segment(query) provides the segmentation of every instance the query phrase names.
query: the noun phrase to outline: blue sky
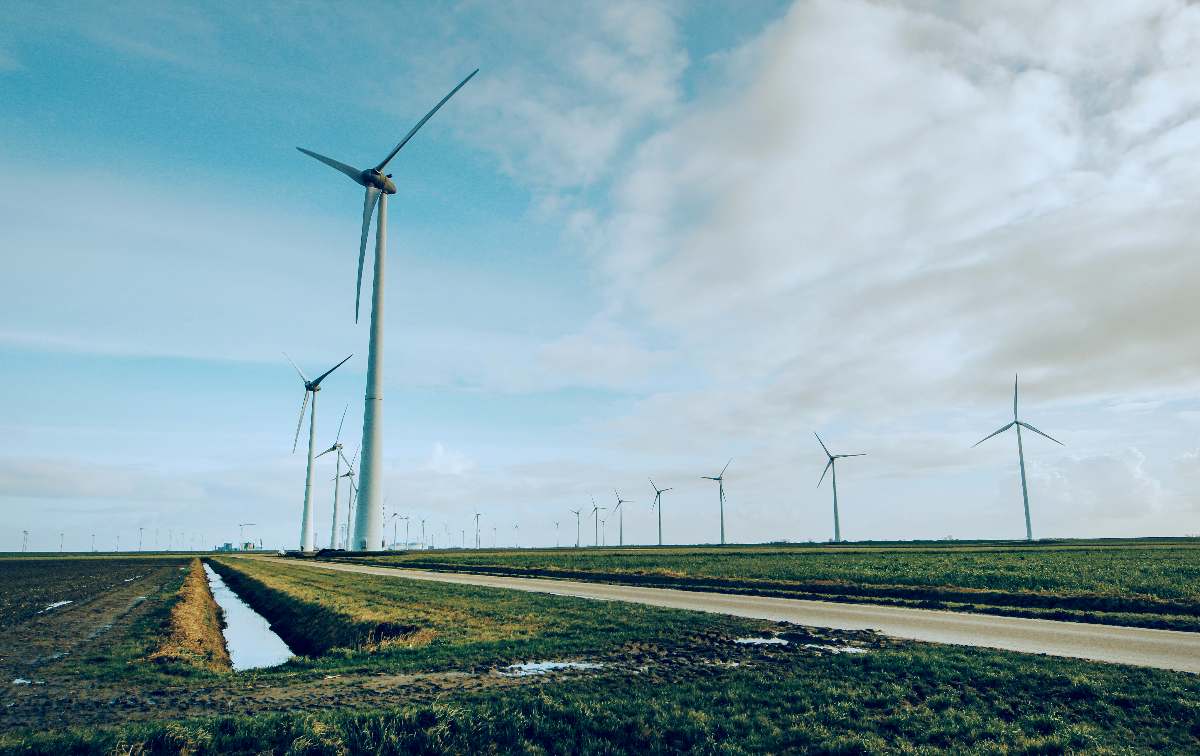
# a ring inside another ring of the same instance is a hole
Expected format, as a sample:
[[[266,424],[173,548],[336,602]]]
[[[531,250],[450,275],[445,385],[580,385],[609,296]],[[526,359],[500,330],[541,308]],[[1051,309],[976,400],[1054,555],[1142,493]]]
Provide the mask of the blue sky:
[[[814,488],[823,463],[810,431],[819,430],[834,449],[869,452],[838,475],[847,538],[1020,537],[1023,527],[1012,437],[969,445],[1007,420],[1013,372],[1021,371],[1026,418],[1068,445],[1027,442],[1035,534],[1054,537],[1200,533],[1200,405],[1194,360],[1200,139],[1200,10],[1175,2],[1112,3],[1100,14],[1057,3],[1014,4],[1001,11],[918,2],[460,4],[373,5],[329,11],[278,4],[76,6],[18,2],[0,36],[0,253],[0,355],[9,389],[0,420],[0,504],[12,549],[27,528],[34,548],[82,548],[172,528],[208,544],[231,539],[244,520],[271,546],[296,543],[305,460],[289,448],[302,389],[281,351],[312,372],[357,354],[322,390],[317,442],[328,445],[342,407],[350,405],[343,441],[356,448],[368,334],[353,322],[353,281],[361,197],[352,183],[294,151],[298,144],[359,166],[378,160],[426,109],[473,67],[482,70],[391,165],[400,191],[390,204],[385,443],[387,508],[458,533],[476,509],[504,536],[519,521],[522,543],[553,543],[556,519],[568,541],[568,509],[612,499],[614,486],[636,502],[625,518],[627,541],[653,537],[647,476],[672,487],[663,518],[671,542],[716,539],[716,493],[705,480],[731,457],[727,530],[734,541],[829,538],[829,490]],[[331,489],[320,475],[317,533],[326,533]]]

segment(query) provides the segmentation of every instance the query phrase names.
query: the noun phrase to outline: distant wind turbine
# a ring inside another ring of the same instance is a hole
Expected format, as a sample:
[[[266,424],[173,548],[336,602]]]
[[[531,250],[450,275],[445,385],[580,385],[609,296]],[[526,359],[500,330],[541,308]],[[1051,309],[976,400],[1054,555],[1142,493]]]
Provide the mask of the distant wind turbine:
[[[700,476],[704,479],[710,480],[718,482],[719,486],[720,514],[720,541],[721,545],[725,545],[725,532],[723,508],[725,499],[723,488],[723,480],[725,472],[732,460],[731,458],[718,476]]]
[[[619,512],[619,546],[623,546],[623,503],[627,503],[629,500],[622,499],[618,491],[614,488],[614,492],[617,503],[613,511],[615,512]]]
[[[1027,541],[1033,541],[1032,534],[1028,492],[1023,452],[1021,429],[1023,427],[1060,445],[1064,444],[1018,418],[1018,377],[1014,377],[1013,421],[980,440],[972,448],[997,435],[1015,427],[1017,436],[1019,461],[1027,538]]]
[[[655,492],[654,505],[657,510],[658,518],[658,545],[663,546],[662,521],[662,494],[668,491],[672,490],[672,488],[659,489],[654,483],[652,479],[649,479],[650,484]]]
[[[382,469],[383,324],[384,271],[387,221],[387,196],[396,193],[397,189],[390,174],[382,173],[387,165],[429,119],[461,88],[477,73],[477,68],[454,88],[415,125],[381,162],[372,168],[360,170],[330,158],[302,148],[296,148],[301,152],[337,170],[365,188],[356,291],[355,319],[357,323],[360,307],[362,275],[371,217],[378,203],[368,363],[362,438],[363,464],[361,479],[366,505],[358,508],[353,537],[353,551],[377,547],[383,539],[382,506]]]
[[[836,459],[860,456],[865,456],[865,453],[832,455],[826,447],[818,435],[814,431],[814,434],[828,458],[827,464],[817,485],[818,489],[819,488],[826,474],[832,469],[833,506],[834,518],[834,542],[841,542],[840,529],[840,523],[838,505],[836,483]]]
[[[580,547],[580,520],[581,510],[568,510],[576,516],[577,522],[577,535],[575,547],[578,548]]]
[[[593,508],[592,513],[594,516],[594,527],[595,531],[594,540],[594,546],[600,546],[599,531],[599,512],[604,510],[605,508],[597,506],[593,497],[592,496]]]
[[[477,512],[474,514],[475,524],[475,548],[478,549],[480,548],[480,541],[479,524],[481,513]]]
[[[313,478],[313,464],[315,448],[315,426],[316,396],[324,379],[353,356],[349,356],[311,382],[285,352],[285,356],[296,370],[304,383],[305,390],[294,440],[293,452],[294,454],[304,419],[304,414],[311,395],[312,403],[310,419],[306,480],[300,539],[300,549],[305,552],[313,552],[314,546],[313,507],[312,509],[311,493]]]
[[[335,453],[335,460],[336,470],[334,480],[334,490],[331,522],[330,543],[329,548],[336,549],[336,535],[338,520],[339,494],[339,485],[341,474],[340,466],[344,456],[342,452],[343,447],[340,443],[340,436],[349,404],[347,404],[340,419],[334,445],[317,455],[317,458],[329,453]]]

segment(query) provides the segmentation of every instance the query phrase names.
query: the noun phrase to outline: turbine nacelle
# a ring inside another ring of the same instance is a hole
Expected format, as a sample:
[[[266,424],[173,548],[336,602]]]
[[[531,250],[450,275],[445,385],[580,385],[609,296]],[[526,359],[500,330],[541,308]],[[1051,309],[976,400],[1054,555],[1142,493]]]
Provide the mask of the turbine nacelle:
[[[372,187],[386,194],[393,195],[397,193],[397,188],[395,184],[392,180],[392,174],[383,174],[379,169],[368,169],[363,171],[359,174],[358,183],[366,187]]]

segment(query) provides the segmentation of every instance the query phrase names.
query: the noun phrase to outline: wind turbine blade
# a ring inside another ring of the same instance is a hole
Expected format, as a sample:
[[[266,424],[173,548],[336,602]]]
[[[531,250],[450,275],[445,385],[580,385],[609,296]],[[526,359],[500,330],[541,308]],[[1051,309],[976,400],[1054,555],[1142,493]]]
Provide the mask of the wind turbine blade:
[[[732,457],[727,463],[723,468],[719,476],[717,477],[722,477],[732,461]]]
[[[428,120],[460,89],[475,75],[477,74],[479,69],[475,69],[428,112],[405,136],[389,154],[375,169],[381,172],[390,161]]]
[[[335,447],[340,440],[340,433],[341,433],[345,417],[348,411],[349,404],[347,403],[344,409],[343,414],[340,419],[337,433],[335,437]]]
[[[343,452],[339,449],[338,453],[342,460],[344,462],[350,467],[352,472],[353,466],[349,460],[345,457]]]
[[[818,441],[822,448],[828,456],[832,457],[832,455],[822,441],[819,436],[815,431],[814,435]]]
[[[285,351],[283,354],[288,361],[289,361],[305,383],[308,384],[308,379],[296,364]]]
[[[354,463],[358,457],[361,450],[361,442],[358,448],[357,447],[350,464],[352,468]]]
[[[849,454],[833,455],[837,458],[844,458],[862,456],[866,456],[866,453],[858,453],[854,454]]]
[[[299,434],[302,426],[305,412],[309,398],[310,393],[307,388],[305,390],[295,435],[293,449],[293,454],[297,447]]]
[[[665,488],[667,489],[662,489],[660,493],[665,493],[665,492],[673,490],[673,488]]]
[[[823,471],[822,475],[818,482],[817,487],[819,488],[823,480],[829,469],[834,463],[834,458],[831,456],[826,466]]]
[[[312,383],[315,388],[320,385],[321,381],[350,359],[354,355],[351,354],[314,380]]]
[[[653,489],[657,492],[658,490],[656,485],[654,484],[653,480],[648,478],[649,482]]]
[[[358,260],[356,288],[355,322],[358,323],[360,308],[362,275],[365,261],[365,250],[371,219],[376,204],[381,193],[375,186],[368,186],[365,192],[362,228],[360,240],[360,252]]]
[[[1017,421],[1017,424],[1044,437],[1061,445],[1066,445],[1061,442],[1027,423],[1022,421]]]
[[[333,159],[303,148],[297,147],[296,149],[302,153],[311,157],[341,172],[357,182],[361,183],[360,180],[361,170],[357,169]]]
[[[330,448],[316,455],[314,458],[319,458],[330,452],[334,451],[336,447],[330,447]]]
[[[992,437],[1004,432],[1015,425],[1016,423],[1015,421],[1006,425],[982,439],[978,442],[971,447],[973,448],[979,445]]]

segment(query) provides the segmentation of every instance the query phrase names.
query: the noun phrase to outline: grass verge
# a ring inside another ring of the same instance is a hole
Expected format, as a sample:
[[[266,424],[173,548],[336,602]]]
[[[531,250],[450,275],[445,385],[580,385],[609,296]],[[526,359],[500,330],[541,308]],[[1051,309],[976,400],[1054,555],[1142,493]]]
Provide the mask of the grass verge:
[[[222,611],[214,599],[201,560],[195,557],[191,562],[174,604],[170,609],[169,632],[161,644],[148,658],[155,661],[189,664],[216,672],[231,670],[231,663],[222,632],[224,622]]]

